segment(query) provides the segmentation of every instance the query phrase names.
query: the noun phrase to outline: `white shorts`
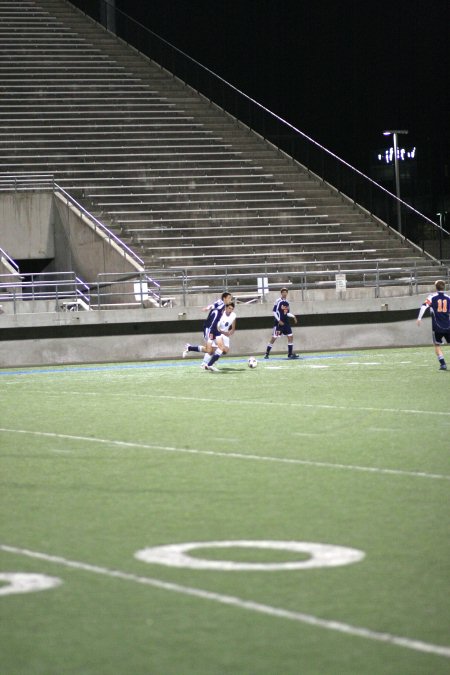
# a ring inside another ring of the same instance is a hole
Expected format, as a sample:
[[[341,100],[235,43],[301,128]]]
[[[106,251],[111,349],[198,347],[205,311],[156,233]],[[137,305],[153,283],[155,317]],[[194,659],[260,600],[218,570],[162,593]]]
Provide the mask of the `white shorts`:
[[[225,348],[229,349],[230,345],[230,337],[226,335],[222,334],[219,336],[222,340],[223,344]],[[217,336],[212,343],[213,348],[214,347],[217,347]]]

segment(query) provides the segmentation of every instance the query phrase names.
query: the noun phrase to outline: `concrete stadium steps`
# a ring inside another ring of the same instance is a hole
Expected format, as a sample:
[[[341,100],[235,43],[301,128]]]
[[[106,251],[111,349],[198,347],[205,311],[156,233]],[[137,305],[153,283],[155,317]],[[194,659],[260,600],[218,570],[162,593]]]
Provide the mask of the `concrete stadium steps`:
[[[63,0],[0,0],[0,147],[4,170],[12,174],[26,171],[54,173],[56,182],[74,195],[144,259],[150,268],[193,262],[205,271],[221,268],[221,260],[245,273],[251,267],[276,265],[286,272],[300,264],[338,270],[342,264],[388,264],[391,259],[406,265],[434,265],[387,228],[269,144],[166,71],[119,40]]]
[[[311,261],[304,264],[297,260],[294,269],[291,261],[280,259],[276,262],[268,262],[262,268],[260,260],[249,260],[231,263],[217,263],[209,268],[205,274],[204,264],[178,264],[169,262],[161,272],[161,278],[166,274],[175,277],[182,271],[187,277],[188,283],[201,283],[202,277],[208,277],[208,283],[212,286],[220,287],[227,275],[242,277],[242,283],[247,285],[252,280],[255,287],[257,278],[265,274],[270,274],[271,283],[286,283],[292,274],[306,274],[310,283],[329,282],[334,285],[336,273],[348,274],[348,280],[357,284],[366,279],[374,281],[378,273],[382,284],[395,280],[400,280],[423,284],[433,283],[435,279],[436,269],[434,265],[416,265],[412,264],[410,269],[406,270],[402,262],[381,259],[375,263],[373,259],[367,260],[353,260],[343,259],[335,262],[331,261]],[[278,279],[274,279],[273,275],[279,275]],[[216,279],[215,285],[211,277]]]
[[[242,262],[258,264],[262,267],[268,263],[274,263],[280,260],[291,263],[294,269],[297,264],[319,263],[326,267],[331,265],[331,269],[337,269],[342,262],[349,261],[370,261],[374,268],[379,263],[413,267],[421,262],[421,256],[412,254],[407,255],[398,248],[390,250],[365,248],[361,245],[355,248],[343,246],[331,248],[327,250],[318,249],[309,251],[297,249],[280,243],[275,251],[269,246],[262,244],[258,247],[244,246],[218,246],[204,247],[200,253],[197,247],[185,248],[177,247],[157,248],[153,253],[147,252],[142,254],[144,261],[151,262],[154,267],[158,260],[163,267],[169,264],[186,265],[201,264],[210,269],[220,263],[226,265]]]
[[[219,239],[212,228],[206,228],[202,231],[197,230],[183,231],[180,227],[176,233],[164,228],[152,232],[145,228],[131,230],[126,234],[130,235],[148,251],[153,247],[185,248],[194,246],[203,251],[209,247],[230,249],[234,246],[256,248],[269,245],[278,246],[288,246],[300,251],[317,250],[338,250],[342,247],[351,247],[355,249],[365,246],[378,251],[384,250],[397,251],[401,254],[410,255],[416,249],[400,246],[397,240],[386,240],[374,235],[370,237],[360,238],[349,230],[336,229],[336,231],[302,232],[292,229],[281,227],[277,231],[272,227],[267,227],[265,231],[249,233],[247,229],[236,232],[222,231]]]

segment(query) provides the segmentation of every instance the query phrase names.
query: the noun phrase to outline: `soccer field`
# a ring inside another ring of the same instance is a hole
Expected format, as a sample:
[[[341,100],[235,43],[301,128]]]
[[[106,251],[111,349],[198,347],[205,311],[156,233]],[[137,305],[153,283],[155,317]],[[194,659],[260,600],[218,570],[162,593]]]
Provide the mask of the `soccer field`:
[[[199,358],[171,361],[0,370],[1,535],[0,558],[1,673],[12,675],[442,675],[450,673],[449,599],[450,375],[440,371],[431,347],[305,355],[296,362],[275,356],[250,370],[244,357],[221,358],[218,374],[201,371]]]

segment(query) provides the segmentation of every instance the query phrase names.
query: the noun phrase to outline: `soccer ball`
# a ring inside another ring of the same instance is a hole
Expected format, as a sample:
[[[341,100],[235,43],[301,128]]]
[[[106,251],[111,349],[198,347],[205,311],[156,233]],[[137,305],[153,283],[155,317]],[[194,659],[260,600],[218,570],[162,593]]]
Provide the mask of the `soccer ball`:
[[[258,363],[256,358],[252,356],[248,358],[248,362],[247,363],[249,368],[253,369],[257,367]]]

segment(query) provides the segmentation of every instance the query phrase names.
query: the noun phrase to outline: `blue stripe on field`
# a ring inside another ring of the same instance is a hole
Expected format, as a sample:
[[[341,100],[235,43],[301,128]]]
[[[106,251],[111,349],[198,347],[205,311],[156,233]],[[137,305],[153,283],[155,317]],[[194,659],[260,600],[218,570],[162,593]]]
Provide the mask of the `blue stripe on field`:
[[[115,364],[75,366],[58,366],[46,368],[32,367],[28,369],[18,370],[0,370],[0,376],[5,375],[31,375],[46,374],[87,372],[106,371],[161,368],[168,368],[184,366],[199,365],[200,358],[183,361],[172,361],[152,363]],[[344,353],[340,354],[306,355],[300,357],[298,361],[311,360],[316,360],[340,358],[358,357],[358,354]],[[239,359],[224,359],[220,365],[246,363],[247,357]],[[281,357],[271,356],[267,363],[286,361],[290,360],[286,357]],[[259,360],[264,360],[261,356]]]

